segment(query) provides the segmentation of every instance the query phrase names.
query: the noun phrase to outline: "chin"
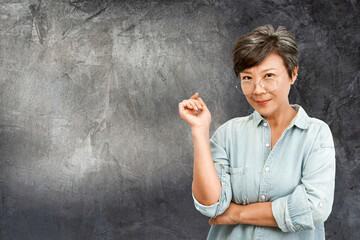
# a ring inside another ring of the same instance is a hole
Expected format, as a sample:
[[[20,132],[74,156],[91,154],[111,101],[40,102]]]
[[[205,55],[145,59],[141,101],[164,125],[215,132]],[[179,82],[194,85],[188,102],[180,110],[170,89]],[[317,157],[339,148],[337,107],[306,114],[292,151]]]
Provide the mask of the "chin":
[[[263,109],[255,108],[255,110],[263,116],[267,116],[268,115],[268,111]]]
[[[259,106],[255,101],[254,105],[251,106],[259,113],[263,116],[267,116],[272,114],[270,114],[271,112],[272,111],[270,106]]]

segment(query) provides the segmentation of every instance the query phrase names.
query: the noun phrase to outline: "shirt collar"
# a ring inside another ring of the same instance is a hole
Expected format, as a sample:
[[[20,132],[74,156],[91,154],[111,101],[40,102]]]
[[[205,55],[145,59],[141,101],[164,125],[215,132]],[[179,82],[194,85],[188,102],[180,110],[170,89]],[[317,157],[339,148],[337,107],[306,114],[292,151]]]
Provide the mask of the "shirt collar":
[[[309,117],[308,116],[304,109],[299,105],[297,104],[290,104],[291,107],[298,112],[291,122],[287,128],[288,129],[293,127],[294,125],[302,129],[307,129],[307,121]],[[252,112],[252,117],[257,127],[262,121],[266,121],[265,120],[255,109],[253,113]]]

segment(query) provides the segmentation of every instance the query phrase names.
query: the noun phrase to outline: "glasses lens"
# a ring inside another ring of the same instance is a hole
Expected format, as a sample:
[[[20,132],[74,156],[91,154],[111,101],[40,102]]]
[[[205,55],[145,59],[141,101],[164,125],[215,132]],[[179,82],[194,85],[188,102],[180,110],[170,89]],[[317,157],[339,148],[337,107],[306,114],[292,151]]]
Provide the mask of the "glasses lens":
[[[277,81],[275,79],[271,78],[266,78],[262,80],[262,83],[265,89],[269,92],[276,90],[278,85],[277,86]]]
[[[245,80],[241,80],[243,81],[238,81],[235,86],[238,91],[243,94],[246,95],[252,94],[255,88],[255,84],[251,81]],[[264,78],[266,79],[262,79],[259,83],[261,87],[265,88],[267,92],[271,92],[277,89],[278,85],[277,81],[275,79],[271,78]]]
[[[241,88],[241,92],[245,95],[251,94],[254,90],[254,85],[252,81],[244,80],[240,82]]]

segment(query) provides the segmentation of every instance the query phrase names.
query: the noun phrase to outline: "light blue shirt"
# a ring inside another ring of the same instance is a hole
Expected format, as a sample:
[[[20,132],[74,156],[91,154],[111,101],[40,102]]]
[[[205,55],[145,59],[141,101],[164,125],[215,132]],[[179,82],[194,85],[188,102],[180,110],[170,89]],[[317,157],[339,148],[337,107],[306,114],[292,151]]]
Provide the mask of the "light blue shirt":
[[[290,104],[298,112],[271,151],[271,132],[269,124],[256,110],[249,116],[233,118],[219,127],[210,139],[211,153],[222,187],[221,195],[218,202],[210,206],[201,205],[193,196],[196,209],[206,216],[215,217],[222,214],[228,207],[231,200],[237,204],[245,205],[257,202],[272,202],[272,212],[279,227],[267,227],[243,224],[211,226],[207,239],[276,240],[293,240],[297,239],[316,240],[325,239],[324,223],[330,214],[333,204],[335,181],[335,152],[333,138],[330,128],[324,121],[309,117],[301,106],[297,104]]]

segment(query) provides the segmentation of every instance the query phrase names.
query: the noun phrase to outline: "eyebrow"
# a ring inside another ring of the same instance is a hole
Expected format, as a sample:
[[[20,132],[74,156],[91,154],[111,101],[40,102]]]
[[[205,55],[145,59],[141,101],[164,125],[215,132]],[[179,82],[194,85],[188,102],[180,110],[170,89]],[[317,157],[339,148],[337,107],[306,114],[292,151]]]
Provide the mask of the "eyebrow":
[[[265,69],[260,72],[265,72],[271,70],[279,70],[275,68],[267,68],[269,69]],[[252,74],[250,73],[252,72],[244,71],[241,73]]]

